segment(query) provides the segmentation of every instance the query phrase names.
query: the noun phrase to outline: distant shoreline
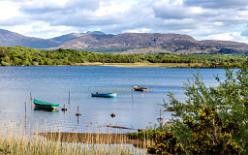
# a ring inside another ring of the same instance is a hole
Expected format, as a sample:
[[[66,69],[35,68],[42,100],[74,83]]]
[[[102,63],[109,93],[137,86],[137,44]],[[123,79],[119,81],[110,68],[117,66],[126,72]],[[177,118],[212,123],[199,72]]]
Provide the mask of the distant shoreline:
[[[96,62],[92,63],[79,63],[71,65],[73,66],[103,66],[120,67],[132,67],[136,68],[151,67],[158,67],[175,68],[202,68],[211,67],[201,63],[138,63],[140,62],[134,63],[107,63]]]
[[[153,68],[157,67],[172,68],[226,68],[228,67],[223,65],[213,66],[215,67],[202,63],[144,63],[140,62],[132,63],[110,63],[92,62],[86,62],[84,63],[78,63],[67,65],[25,65],[19,65],[1,66],[2,67],[50,67],[54,67],[73,66],[104,66],[114,67],[133,68]],[[233,68],[237,68],[235,67],[230,67]]]
[[[147,63],[142,62],[130,63],[110,63],[92,62],[87,62],[83,63],[77,63],[69,65],[37,65],[40,66],[98,66],[115,67],[132,68],[153,68],[157,67],[172,68],[226,68],[228,67],[223,65],[213,66],[215,67],[202,63]],[[232,67],[230,68],[234,68],[236,67]]]

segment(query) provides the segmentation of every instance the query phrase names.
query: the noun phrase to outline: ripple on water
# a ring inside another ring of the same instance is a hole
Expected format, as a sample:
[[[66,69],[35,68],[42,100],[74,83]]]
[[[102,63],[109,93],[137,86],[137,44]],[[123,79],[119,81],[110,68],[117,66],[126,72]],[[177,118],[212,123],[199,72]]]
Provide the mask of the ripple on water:
[[[5,130],[17,130],[24,127],[27,131],[45,130],[44,131],[93,132],[99,131],[104,132],[128,132],[125,130],[119,130],[106,128],[106,125],[117,125],[132,128],[144,128],[148,126],[152,126],[160,114],[161,105],[168,100],[167,93],[172,92],[181,100],[185,99],[183,86],[188,80],[193,78],[193,74],[199,73],[203,78],[207,85],[216,85],[214,75],[224,76],[224,69],[180,69],[174,68],[170,69],[166,68],[132,68],[102,67],[83,67],[0,67],[0,121]],[[61,111],[52,113],[40,111],[34,111],[30,103],[30,91],[33,97],[55,103],[66,104],[68,101],[68,94],[69,90],[71,95],[71,103],[66,113]],[[91,98],[90,94],[95,91],[108,92],[118,92],[118,97],[114,99]],[[132,92],[132,85],[140,85],[145,86],[151,89],[149,93]],[[82,116],[78,118],[75,115],[77,109],[79,105]],[[170,113],[164,113],[163,116],[170,119]],[[115,113],[117,117],[111,118],[110,113]],[[25,119],[25,111],[24,104],[26,101],[26,122]]]

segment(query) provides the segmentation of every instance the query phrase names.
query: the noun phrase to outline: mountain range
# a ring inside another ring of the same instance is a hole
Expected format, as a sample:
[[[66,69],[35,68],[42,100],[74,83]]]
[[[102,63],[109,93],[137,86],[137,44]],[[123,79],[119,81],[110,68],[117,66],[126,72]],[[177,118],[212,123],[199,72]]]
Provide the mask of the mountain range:
[[[175,34],[145,33],[123,33],[114,35],[112,34],[106,34],[102,32],[98,31],[89,32],[85,33],[72,33],[48,39],[44,39],[32,37],[25,36],[17,33],[6,30],[0,29],[0,46],[21,46],[44,49],[55,49],[59,48],[68,49],[87,50],[90,51],[115,52],[138,53],[159,53],[163,52],[184,53],[223,53],[228,54],[232,53],[243,54],[248,54],[248,44],[236,42],[229,41],[209,40],[205,40],[199,41],[188,35]]]

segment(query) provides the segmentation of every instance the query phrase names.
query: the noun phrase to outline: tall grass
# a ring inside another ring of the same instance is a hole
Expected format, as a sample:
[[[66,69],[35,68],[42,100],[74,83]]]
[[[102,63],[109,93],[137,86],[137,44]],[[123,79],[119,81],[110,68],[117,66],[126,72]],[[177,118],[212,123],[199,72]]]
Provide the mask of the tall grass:
[[[72,143],[68,143],[59,141],[50,141],[36,136],[36,137],[29,138],[20,136],[21,137],[12,136],[8,135],[10,136],[5,136],[4,138],[0,138],[0,154],[22,155],[76,155],[93,155],[91,154],[98,155],[106,154],[111,155],[117,155],[119,154],[124,155],[133,154],[133,150],[127,147],[128,146],[114,145],[113,146],[107,145],[95,145]]]
[[[122,155],[139,154],[143,154],[147,151],[133,147],[133,145],[144,146],[148,144],[148,141],[136,141],[132,139],[129,139],[127,135],[123,134],[113,134],[91,133],[59,133],[61,132],[53,133],[43,133],[27,135],[23,134],[23,132],[9,132],[11,131],[3,133],[5,134],[0,134],[0,154],[17,155]]]

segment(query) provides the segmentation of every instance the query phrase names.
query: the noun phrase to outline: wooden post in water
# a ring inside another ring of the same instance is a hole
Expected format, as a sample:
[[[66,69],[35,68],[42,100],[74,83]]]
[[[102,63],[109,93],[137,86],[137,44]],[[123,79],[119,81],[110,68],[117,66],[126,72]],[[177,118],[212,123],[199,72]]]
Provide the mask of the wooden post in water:
[[[25,119],[26,117],[26,110],[27,112],[26,107],[26,100],[24,104],[25,104]]]
[[[70,105],[71,101],[70,102],[71,98],[70,92],[69,90],[68,99],[68,105]]]
[[[133,90],[131,90],[131,95],[132,105],[134,103],[134,99]]]
[[[26,121],[27,113],[26,115],[27,111],[27,104],[25,100],[24,106],[25,104],[24,109],[25,107],[24,112],[25,112],[24,119],[24,130],[26,130]]]
[[[32,101],[32,93],[30,91],[30,101]]]
[[[64,113],[67,111],[67,110],[65,103],[61,109]]]
[[[75,115],[76,115],[77,119],[77,123],[79,124],[79,118],[81,115],[80,111],[79,110],[79,106],[77,106],[77,111]]]
[[[79,111],[79,106],[77,106],[77,111],[75,115],[77,116],[81,116],[80,109]]]
[[[77,116],[77,124],[79,124],[79,116]]]
[[[30,91],[30,106],[32,111],[32,104],[33,98],[32,97],[32,93]]]

